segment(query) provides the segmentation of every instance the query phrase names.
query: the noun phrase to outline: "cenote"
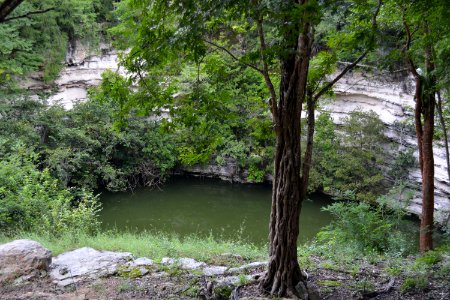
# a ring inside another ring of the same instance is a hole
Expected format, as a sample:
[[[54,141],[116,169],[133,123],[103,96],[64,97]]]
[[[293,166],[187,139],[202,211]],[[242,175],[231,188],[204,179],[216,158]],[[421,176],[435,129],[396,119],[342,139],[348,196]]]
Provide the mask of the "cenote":
[[[173,177],[160,189],[149,189],[143,188],[136,190],[132,193],[103,193],[101,197],[103,208],[100,216],[104,229],[110,229],[140,231],[153,231],[179,235],[181,237],[188,235],[212,236],[218,239],[238,239],[258,245],[266,244],[268,237],[268,226],[271,202],[271,186],[250,184],[235,184],[213,179],[185,177]],[[330,201],[325,195],[312,195],[309,200],[304,202],[301,215],[299,243],[303,243],[314,238],[318,231],[331,222],[331,216],[326,212],[321,211],[322,206],[329,205]]]

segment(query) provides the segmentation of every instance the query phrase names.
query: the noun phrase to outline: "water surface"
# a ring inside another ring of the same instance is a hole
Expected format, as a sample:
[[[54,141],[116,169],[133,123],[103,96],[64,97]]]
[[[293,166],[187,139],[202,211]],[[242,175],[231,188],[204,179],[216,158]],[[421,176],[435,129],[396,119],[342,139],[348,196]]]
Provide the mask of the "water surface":
[[[264,185],[234,184],[218,180],[187,177],[174,177],[163,186],[161,190],[144,188],[136,190],[132,193],[103,193],[101,197],[103,209],[100,215],[104,227],[108,229],[116,228],[120,230],[155,231],[184,236],[194,234],[205,236],[212,234],[215,238],[232,239],[243,239],[261,246],[267,242],[271,200],[271,187]],[[327,213],[321,211],[321,207],[328,205],[330,201],[325,196],[313,195],[310,200],[304,202],[301,215],[299,243],[303,243],[313,238],[319,230],[330,222],[331,216]]]

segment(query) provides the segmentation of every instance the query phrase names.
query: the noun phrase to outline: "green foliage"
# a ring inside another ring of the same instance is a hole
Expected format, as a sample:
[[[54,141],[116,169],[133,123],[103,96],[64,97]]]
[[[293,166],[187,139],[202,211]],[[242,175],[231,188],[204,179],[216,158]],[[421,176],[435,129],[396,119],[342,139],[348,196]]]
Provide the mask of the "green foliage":
[[[166,126],[177,132],[179,147],[179,160],[187,165],[208,163],[215,156],[220,164],[228,158],[227,149],[228,144],[238,145],[243,139],[248,148],[245,152],[240,151],[237,159],[244,157],[250,158],[250,163],[238,162],[249,171],[248,180],[260,181],[271,168],[270,163],[273,152],[273,132],[267,102],[268,94],[266,84],[261,75],[262,64],[261,57],[265,57],[264,62],[276,90],[278,90],[280,61],[296,49],[298,28],[296,22],[285,22],[303,18],[323,29],[317,32],[317,55],[312,59],[308,76],[308,89],[313,93],[326,84],[326,76],[335,71],[337,58],[353,58],[363,49],[371,49],[374,44],[374,29],[370,19],[377,5],[372,1],[341,1],[336,4],[326,2],[310,1],[303,5],[289,5],[285,2],[263,1],[252,3],[229,1],[222,2],[204,1],[197,3],[190,1],[120,1],[117,10],[119,24],[110,30],[119,49],[131,49],[122,54],[122,63],[132,76],[134,92],[124,100],[130,105],[124,105],[121,114],[125,116],[131,108],[139,108],[156,114],[168,109],[171,119]],[[344,12],[345,18],[332,21],[341,22],[339,29],[324,16],[332,10]],[[265,49],[260,49],[257,27],[260,20],[265,34]],[[249,121],[242,122],[245,115]],[[373,184],[374,179],[365,185]]]
[[[0,128],[4,129],[0,134],[0,154],[7,154],[13,152],[9,145],[15,141],[20,140],[28,146],[35,147],[40,156],[36,163],[45,168],[65,186],[72,187],[75,194],[82,189],[92,190],[105,187],[112,191],[123,190],[140,185],[153,185],[160,181],[174,166],[176,162],[176,148],[171,136],[162,131],[159,125],[152,120],[131,115],[127,120],[128,126],[121,131],[116,130],[114,119],[117,109],[107,104],[102,104],[90,101],[76,105],[72,110],[66,111],[61,107],[57,106],[47,107],[31,102],[17,101],[2,111],[3,118],[0,119]]]
[[[83,192],[80,197],[74,198],[70,191],[61,186],[56,179],[52,177],[47,168],[41,171],[36,168],[35,162],[37,158],[36,153],[26,149],[23,145],[17,144],[13,147],[14,153],[2,158],[0,166],[0,230],[4,232],[12,232],[20,230],[31,231],[39,233],[46,233],[56,236],[69,232],[94,233],[100,226],[96,218],[99,208],[96,198],[89,193]]]
[[[442,254],[438,251],[428,251],[423,255],[417,258],[415,264],[415,265],[420,268],[422,266],[426,267],[430,267],[438,263],[442,260]]]
[[[441,246],[436,248],[435,250],[429,251],[418,256],[414,259],[412,259],[398,266],[398,268],[405,278],[400,288],[402,294],[410,292],[412,290],[424,290],[428,288],[430,283],[434,283],[439,280],[443,280],[444,282],[448,282],[449,276],[448,270],[450,265],[447,257],[449,242],[444,240]]]
[[[401,220],[397,215],[403,213],[389,211],[386,207],[382,206],[373,207],[366,203],[362,202],[358,203],[350,202],[336,202],[324,209],[332,214],[335,218],[330,225],[324,228],[318,235],[318,242],[334,249],[339,249],[344,252],[357,252],[365,254],[376,253],[383,253],[406,254],[409,248],[408,242],[408,238],[397,229],[401,224]],[[390,235],[385,233],[390,231]]]
[[[310,189],[320,189],[328,193],[335,195],[347,194],[351,192],[357,200],[373,201],[384,191],[383,183],[384,177],[380,166],[386,162],[387,157],[382,145],[387,142],[384,132],[384,125],[374,112],[364,112],[354,111],[343,119],[341,127],[335,127],[329,113],[321,113],[317,121],[315,136],[315,144]]]
[[[422,275],[423,276],[410,277],[405,279],[400,288],[401,293],[403,294],[415,288],[421,290],[423,290],[428,286],[429,282],[427,277]]]
[[[223,164],[231,159],[235,161],[241,169],[250,169],[248,180],[261,182],[269,170],[273,151],[273,135],[271,121],[266,110],[266,104],[262,100],[266,95],[262,80],[253,70],[245,69],[225,55],[214,52],[203,57],[202,61],[196,64],[186,63],[179,66],[179,74],[173,74],[167,85],[153,85],[152,81],[141,79],[142,86],[135,92],[131,87],[131,80],[110,71],[103,74],[103,79],[99,88],[92,91],[93,98],[104,103],[109,103],[118,109],[113,113],[119,127],[125,128],[130,113],[135,111],[139,114],[146,115],[161,116],[161,126],[173,139],[176,144],[177,158],[182,165],[189,166],[209,163],[215,159],[216,163]]]
[[[413,154],[415,152],[411,149],[397,152],[398,153],[394,160],[390,172],[389,170],[389,175],[393,178],[394,182],[398,182],[403,181],[408,179],[409,172],[416,164],[416,160]]]
[[[215,298],[220,299],[229,299],[232,294],[233,288],[232,286],[226,285],[219,285],[215,287],[214,287],[213,291]]]

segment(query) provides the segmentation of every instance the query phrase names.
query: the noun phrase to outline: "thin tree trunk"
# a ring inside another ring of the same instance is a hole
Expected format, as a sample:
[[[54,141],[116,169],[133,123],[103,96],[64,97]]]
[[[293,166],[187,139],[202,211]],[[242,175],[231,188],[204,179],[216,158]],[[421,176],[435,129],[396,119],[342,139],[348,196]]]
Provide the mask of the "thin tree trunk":
[[[439,117],[440,123],[443,131],[444,139],[444,147],[446,152],[446,156],[447,172],[449,183],[450,185],[450,156],[449,152],[448,135],[447,127],[445,123],[444,116],[443,118],[442,100],[440,92],[437,93],[438,98],[437,105],[437,110]]]
[[[315,99],[312,92],[308,90],[307,101],[307,137],[305,153],[302,168],[302,190],[301,197],[305,198],[307,194],[308,185],[309,181],[309,175],[312,165],[312,158],[315,127]]]
[[[422,253],[433,248],[432,236],[434,217],[434,165],[433,146],[434,124],[434,105],[435,101],[433,96],[434,94],[427,90],[429,88],[424,81],[423,77],[419,75],[416,78],[416,89],[415,96],[416,100],[415,115],[415,123],[419,154],[420,167],[422,178],[422,207],[419,242],[419,248]]]
[[[423,131],[422,152],[423,156],[422,183],[423,196],[422,205],[422,212],[420,230],[420,251],[424,252],[433,249],[433,244],[432,237],[434,217],[434,163],[433,146],[434,124],[434,104],[435,102],[433,94],[427,94],[424,100],[423,118],[424,120]]]
[[[410,71],[414,77],[416,85],[415,94],[416,105],[415,106],[415,124],[418,146],[420,167],[422,178],[422,210],[420,227],[419,246],[420,251],[424,252],[433,248],[432,235],[434,219],[434,164],[433,145],[434,125],[435,103],[435,94],[436,80],[433,74],[434,68],[432,57],[432,46],[428,43],[424,46],[425,68],[425,76],[419,74],[411,56],[406,51],[406,59],[409,65]],[[409,25],[406,21],[405,16],[403,16],[403,22],[407,38],[404,50],[409,52],[412,35]],[[423,23],[424,34],[428,34],[428,28],[427,23]]]
[[[423,192],[421,224],[420,231],[420,250],[423,252],[433,249],[433,241],[432,237],[434,218],[434,164],[433,143],[434,133],[435,107],[436,81],[433,72],[435,68],[432,59],[432,47],[428,42],[424,49],[425,55],[426,79],[420,76],[420,80],[424,81],[422,85],[422,111],[423,121],[422,154],[423,163],[422,166],[422,188]],[[429,34],[428,24],[425,21],[424,28],[425,34]]]

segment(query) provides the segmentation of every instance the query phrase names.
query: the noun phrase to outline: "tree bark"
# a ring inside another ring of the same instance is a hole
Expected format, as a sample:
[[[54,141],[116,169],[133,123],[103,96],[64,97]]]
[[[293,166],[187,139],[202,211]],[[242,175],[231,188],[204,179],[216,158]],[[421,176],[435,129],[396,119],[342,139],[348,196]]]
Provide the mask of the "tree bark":
[[[297,240],[299,232],[299,217],[302,203],[304,199],[303,189],[300,137],[301,137],[301,112],[306,93],[306,86],[311,50],[312,38],[310,34],[311,27],[308,21],[302,19],[297,41],[296,39],[292,53],[284,57],[281,64],[281,76],[279,100],[276,107],[275,129],[276,133],[276,149],[274,161],[274,176],[272,196],[272,204],[269,230],[269,266],[265,276],[261,282],[262,290],[274,296],[303,297],[302,292],[295,287],[300,283],[306,286],[305,279],[301,272],[297,257]],[[301,1],[302,5],[308,1]]]
[[[415,73],[416,88],[415,95],[416,100],[415,113],[415,123],[418,146],[420,167],[422,178],[422,207],[419,242],[419,248],[422,253],[433,248],[432,238],[432,234],[434,218],[434,163],[433,146],[434,124],[434,112],[435,106],[434,92],[430,91],[430,84],[425,82],[425,78]]]
[[[446,152],[446,156],[447,174],[449,182],[450,184],[450,154],[448,140],[448,133],[447,128],[443,114],[442,104],[442,100],[440,92],[437,93],[438,99],[437,104],[436,106],[439,117],[440,124],[442,128],[444,137],[444,147]]]
[[[432,46],[428,41],[424,46],[423,50],[425,59],[425,76],[420,75],[409,52],[412,38],[412,32],[403,14],[403,22],[406,33],[406,42],[404,50],[406,51],[406,59],[410,69],[411,74],[414,76],[416,85],[415,92],[415,126],[417,138],[419,154],[419,160],[422,179],[422,209],[419,238],[419,250],[423,252],[433,249],[433,244],[432,235],[434,219],[434,162],[433,145],[434,125],[436,82],[433,72],[435,67],[432,58]],[[423,25],[424,34],[428,35],[428,26],[426,22]]]
[[[423,125],[423,134],[419,146],[422,150],[422,164],[422,212],[420,228],[420,251],[423,252],[433,249],[433,244],[432,236],[434,217],[434,163],[433,146],[434,124],[434,105],[435,101],[434,97],[434,93],[432,94],[425,92],[425,95],[422,107]]]
[[[426,77],[418,77],[422,82],[422,102],[423,129],[422,144],[422,188],[423,192],[422,209],[420,232],[420,251],[423,252],[433,249],[433,241],[432,237],[434,218],[434,163],[433,144],[434,132],[435,110],[436,79],[433,73],[435,68],[432,57],[432,47],[427,40],[424,49],[425,57]],[[429,30],[427,22],[424,23],[424,31],[425,35],[429,35]]]
[[[270,241],[269,252],[269,267],[262,285],[263,289],[272,295],[279,296],[293,296],[297,294],[295,287],[303,279],[297,259],[297,241],[299,230],[299,217],[302,199],[301,198],[300,155],[300,123],[295,121],[296,118],[285,114],[280,116],[282,132],[277,135],[275,162],[275,173],[273,186],[269,241]]]

